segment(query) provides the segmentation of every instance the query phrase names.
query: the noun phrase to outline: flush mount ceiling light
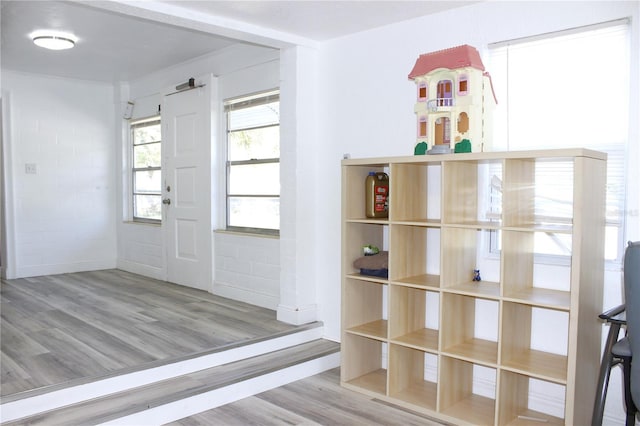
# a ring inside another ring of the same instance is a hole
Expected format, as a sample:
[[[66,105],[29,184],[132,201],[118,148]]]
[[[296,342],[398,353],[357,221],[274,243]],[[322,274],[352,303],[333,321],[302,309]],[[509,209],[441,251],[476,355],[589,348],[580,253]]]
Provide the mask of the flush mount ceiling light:
[[[31,35],[32,40],[36,45],[47,49],[54,50],[63,50],[73,48],[78,38],[70,34],[46,32],[39,32]]]

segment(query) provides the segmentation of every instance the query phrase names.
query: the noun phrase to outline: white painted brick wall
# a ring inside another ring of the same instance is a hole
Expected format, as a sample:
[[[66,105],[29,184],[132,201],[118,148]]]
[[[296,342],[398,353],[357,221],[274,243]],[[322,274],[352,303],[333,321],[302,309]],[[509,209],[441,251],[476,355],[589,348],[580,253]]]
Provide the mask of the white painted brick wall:
[[[279,300],[280,274],[280,241],[276,238],[253,237],[223,232],[214,232],[215,269],[214,274],[214,293],[223,296],[276,310]]]
[[[9,93],[9,138],[5,143],[10,154],[5,160],[5,164],[9,163],[7,184],[12,185],[11,198],[7,200],[7,208],[14,209],[13,222],[14,236],[11,265],[15,277],[61,273],[114,267],[116,257],[115,204],[115,149],[113,119],[113,90],[111,85],[2,71],[3,93]],[[35,164],[36,174],[26,173],[26,164]]]
[[[165,279],[164,255],[162,250],[162,231],[160,226],[147,224],[139,224],[124,222],[118,226],[121,230],[120,234],[118,260],[118,267],[125,270],[158,279],[163,280]]]

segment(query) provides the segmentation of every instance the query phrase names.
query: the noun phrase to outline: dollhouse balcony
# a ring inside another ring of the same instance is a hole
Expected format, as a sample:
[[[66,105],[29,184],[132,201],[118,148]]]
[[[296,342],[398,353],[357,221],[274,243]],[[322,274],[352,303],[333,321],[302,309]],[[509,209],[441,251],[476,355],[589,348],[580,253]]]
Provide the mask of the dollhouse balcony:
[[[427,109],[430,111],[437,111],[442,110],[446,108],[454,106],[454,98],[436,98],[434,99],[429,99],[427,102]]]

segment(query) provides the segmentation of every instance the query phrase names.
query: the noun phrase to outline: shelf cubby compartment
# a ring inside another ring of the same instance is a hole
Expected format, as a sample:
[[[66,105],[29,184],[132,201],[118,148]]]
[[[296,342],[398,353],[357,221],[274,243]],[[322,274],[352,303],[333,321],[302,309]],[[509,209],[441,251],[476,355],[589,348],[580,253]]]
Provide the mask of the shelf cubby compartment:
[[[498,353],[497,335],[498,337],[499,302],[468,296],[446,293],[442,293],[442,310],[440,324],[441,351],[449,355],[494,367],[497,363]],[[476,330],[482,330],[483,335],[476,335]]]
[[[493,425],[495,421],[495,389],[496,369],[476,365],[470,362],[453,358],[441,356],[439,366],[439,385],[438,389],[439,401],[438,411],[450,417],[458,419],[463,423],[482,425]],[[479,392],[478,376],[482,376],[483,381],[490,381],[487,391],[484,396]],[[474,388],[478,389],[474,394]]]
[[[569,318],[569,312],[535,307],[525,304],[510,302],[503,302],[502,315],[501,363],[504,368],[520,373],[564,385],[567,381],[567,372],[568,362],[567,353]]]
[[[442,256],[441,287],[447,291],[476,296],[494,298],[498,299],[500,295],[499,262],[492,268],[488,269],[491,265],[487,263],[480,268],[478,256],[478,247],[482,247],[483,241],[490,237],[489,232],[494,232],[494,238],[498,235],[497,231],[481,230],[452,227],[443,227],[442,232]],[[481,281],[473,281],[475,269],[480,269]]]
[[[537,255],[543,255],[550,250],[544,247],[554,246],[557,239],[547,240],[549,233],[510,230],[502,232],[502,259],[503,295],[504,299],[545,307],[557,309],[570,309],[571,298],[570,287],[571,280],[569,267],[555,266],[556,267],[547,266],[543,268],[535,262]],[[539,269],[545,269],[544,275],[539,275]]]
[[[548,400],[550,395],[556,396],[556,400],[564,401],[566,397],[566,387],[556,384],[535,379],[528,376],[508,371],[502,370],[500,374],[498,413],[498,426],[536,426],[541,424],[550,425],[565,425],[563,407],[549,407]]]
[[[567,159],[548,159],[540,160],[532,158],[505,159],[504,173],[503,200],[503,218],[505,227],[565,233],[571,232],[573,212],[573,160]]]
[[[388,218],[366,218],[366,196],[365,183],[368,173],[372,171],[377,172],[384,172],[388,173],[388,163],[376,163],[374,164],[368,164],[356,165],[342,168],[342,178],[344,183],[342,203],[343,217],[347,220],[363,221],[372,223],[381,222],[386,222]]]
[[[489,196],[484,192],[488,190],[493,175],[502,175],[502,160],[486,161],[467,160],[463,161],[450,161],[443,163],[442,168],[443,172],[442,183],[442,223],[475,228],[497,229],[500,225],[500,218],[487,217],[485,209],[480,207],[485,205],[485,201]]]
[[[413,164],[409,163],[400,163],[391,165],[391,173],[394,178],[391,184],[390,193],[390,217],[393,222],[400,222],[417,225],[428,225],[432,226],[440,224],[441,209],[440,204],[441,178],[441,166],[438,162]]]
[[[437,399],[437,355],[406,347],[390,344],[389,365],[389,396],[413,405],[435,411]]]
[[[343,337],[343,347],[341,353],[341,380],[342,384],[355,390],[367,393],[373,396],[385,396],[387,393],[387,371],[385,363],[388,348],[386,343],[377,340],[346,333]]]
[[[343,231],[346,237],[343,240],[343,271],[348,276],[368,280],[380,282],[386,282],[386,278],[366,275],[361,275],[359,270],[353,264],[353,262],[364,255],[362,246],[373,245],[377,247],[381,250],[386,250],[384,243],[387,238],[389,225],[357,222],[348,222],[344,224]]]
[[[439,315],[439,293],[400,285],[390,285],[390,310],[389,333],[390,341],[421,350],[437,353],[439,337],[438,327]]]
[[[438,288],[440,284],[439,270],[440,266],[440,228],[392,224],[390,235],[390,245],[391,249],[389,254],[390,276],[391,280],[418,287],[427,288]]]
[[[382,283],[372,282],[348,278],[345,281],[343,296],[345,302],[343,310],[343,318],[345,331],[350,334],[354,334],[374,339],[383,340],[387,340],[387,324],[386,313],[387,285]]]

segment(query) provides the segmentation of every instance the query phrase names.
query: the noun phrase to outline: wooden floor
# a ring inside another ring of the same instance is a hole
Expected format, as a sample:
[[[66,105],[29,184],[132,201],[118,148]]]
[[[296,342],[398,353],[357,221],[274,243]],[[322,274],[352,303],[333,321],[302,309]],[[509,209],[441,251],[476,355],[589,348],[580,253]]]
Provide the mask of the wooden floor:
[[[428,417],[366,396],[340,387],[339,369],[335,369],[214,409],[170,423],[171,426],[250,425],[268,426],[273,425],[380,425],[426,426],[443,424]]]
[[[6,396],[44,387],[112,374],[120,370],[183,356],[246,340],[263,337],[296,328],[290,325],[278,322],[274,311],[215,296],[206,292],[155,280],[118,270],[106,270],[1,281],[1,359],[1,396]]]

